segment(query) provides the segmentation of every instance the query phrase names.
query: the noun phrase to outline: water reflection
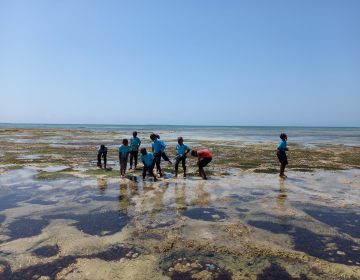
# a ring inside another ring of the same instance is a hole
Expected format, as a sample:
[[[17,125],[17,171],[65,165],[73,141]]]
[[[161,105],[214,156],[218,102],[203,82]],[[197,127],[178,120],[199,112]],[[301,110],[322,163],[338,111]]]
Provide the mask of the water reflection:
[[[279,193],[276,199],[276,201],[277,207],[280,212],[282,212],[279,217],[279,223],[285,225],[287,224],[287,220],[286,207],[285,205],[287,197],[285,186],[285,182],[284,180],[280,180],[279,179],[280,183]]]
[[[149,216],[149,220],[152,221],[154,221],[157,214],[162,212],[164,209],[164,204],[163,199],[164,201],[164,196],[169,186],[169,183],[167,183],[162,187],[162,191],[157,193],[155,199],[154,197],[152,202],[153,206],[153,209]]]
[[[101,195],[105,194],[105,192],[108,186],[107,181],[107,179],[105,178],[97,178],[97,181],[100,192],[100,194],[103,194]]]
[[[174,190],[175,194],[173,198],[175,199],[175,203],[177,208],[189,205],[186,202],[186,183],[182,183],[182,187],[180,188],[179,189],[178,184],[176,181],[174,188]]]
[[[204,188],[206,181],[204,180],[198,180],[198,187],[196,191],[196,198],[191,200],[190,204],[192,205],[196,205],[201,207],[205,207],[207,205],[211,203],[211,197],[209,193],[204,190]]]
[[[128,188],[128,184],[121,184],[120,182],[119,189],[118,204],[119,214],[119,218],[124,218],[128,216],[128,209],[130,205],[130,194]]]

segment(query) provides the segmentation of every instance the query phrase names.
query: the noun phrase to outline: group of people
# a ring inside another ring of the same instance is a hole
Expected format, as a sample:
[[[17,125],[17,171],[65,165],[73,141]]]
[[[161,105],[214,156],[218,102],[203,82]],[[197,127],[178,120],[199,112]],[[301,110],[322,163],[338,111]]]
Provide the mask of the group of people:
[[[147,151],[145,147],[140,149],[141,141],[137,136],[137,132],[134,130],[133,135],[130,139],[130,146],[128,139],[123,139],[123,143],[118,147],[121,179],[125,177],[126,168],[129,155],[130,155],[130,171],[132,168],[134,163],[135,170],[137,166],[139,148],[142,156],[140,158],[143,164],[143,170],[142,175],[144,180],[147,173],[155,179],[156,181],[157,179],[153,171],[155,166],[158,174],[158,178],[163,177],[161,166],[161,158],[172,164],[171,160],[167,156],[165,152],[166,145],[160,138],[158,134],[151,133],[150,138],[152,141],[152,153]],[[178,177],[178,169],[181,161],[183,169],[184,174],[183,177],[186,177],[186,161],[187,155],[190,151],[189,147],[183,143],[183,138],[178,136],[178,143],[176,146],[176,153],[177,151],[175,166],[175,172],[174,177]],[[204,167],[212,161],[212,155],[207,150],[197,150],[199,151],[192,150],[191,155],[198,158],[197,164],[199,168],[199,176],[207,180],[207,178]],[[104,158],[104,168],[106,169],[108,147],[102,144],[98,150],[98,167],[102,169],[101,158]]]
[[[155,179],[157,179],[153,172],[155,164],[158,175],[158,179],[163,176],[161,166],[161,158],[172,164],[171,160],[167,156],[165,152],[166,145],[160,138],[158,134],[151,133],[150,138],[152,141],[152,153],[147,151],[146,148],[140,148],[141,155],[140,159],[143,164],[143,170],[142,175],[144,180],[147,173]],[[137,132],[134,130],[133,135],[130,139],[130,146],[128,139],[123,139],[123,144],[120,145],[118,150],[119,156],[121,178],[124,178],[127,165],[128,157],[130,154],[130,171],[134,163],[135,170],[137,166],[139,148],[141,144],[141,140],[137,136]],[[183,138],[178,136],[178,143],[176,146],[177,155],[176,156],[174,179],[178,176],[178,168],[181,161],[184,173],[183,177],[186,177],[186,162],[187,155],[190,151],[189,147],[183,143]],[[281,132],[280,137],[281,140],[277,148],[277,156],[281,165],[279,177],[282,179],[286,179],[285,168],[288,163],[286,153],[289,149],[287,147],[287,135]],[[199,151],[192,150],[191,155],[198,158],[197,164],[199,168],[199,176],[205,179],[208,179],[203,168],[212,161],[212,155],[207,150],[197,150]],[[107,147],[102,144],[98,150],[98,167],[102,168],[101,161],[102,157],[104,160],[104,166],[106,170],[107,156]]]

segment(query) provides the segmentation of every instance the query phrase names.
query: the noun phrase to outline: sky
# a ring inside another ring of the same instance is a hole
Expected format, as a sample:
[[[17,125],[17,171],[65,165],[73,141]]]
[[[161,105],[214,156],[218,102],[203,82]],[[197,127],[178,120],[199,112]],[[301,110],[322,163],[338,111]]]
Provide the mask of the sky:
[[[258,1],[166,0],[125,1],[117,0],[95,1],[88,0],[32,1],[0,0],[0,123],[110,124],[209,125],[240,126],[335,126],[360,127],[360,1],[306,0]]]

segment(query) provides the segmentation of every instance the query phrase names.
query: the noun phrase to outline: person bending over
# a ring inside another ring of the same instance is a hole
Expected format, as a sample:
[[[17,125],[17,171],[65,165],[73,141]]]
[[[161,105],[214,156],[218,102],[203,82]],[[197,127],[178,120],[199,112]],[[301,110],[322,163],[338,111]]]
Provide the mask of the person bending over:
[[[187,157],[186,156],[190,151],[190,150],[187,145],[186,146],[183,142],[183,138],[182,137],[178,137],[178,144],[176,147],[177,154],[175,166],[175,173],[174,178],[176,178],[178,174],[178,167],[181,160],[182,164],[182,165],[184,173],[183,177],[186,177],[186,167],[185,162]]]
[[[137,131],[134,131],[133,133],[133,137],[130,138],[131,149],[130,156],[130,170],[132,169],[133,161],[134,158],[134,166],[135,170],[137,166],[138,154],[139,148],[141,144],[141,140],[137,137]]]
[[[146,176],[146,172],[147,172],[153,177],[155,181],[157,180],[156,177],[153,172],[153,167],[155,158],[154,157],[150,152],[147,152],[146,148],[142,148],[141,151],[141,158],[140,158],[143,163],[143,171],[142,173],[143,179],[144,181]]]
[[[279,176],[281,179],[285,179],[288,177],[284,174],[285,168],[288,163],[286,152],[290,150],[287,147],[287,136],[285,133],[281,133],[280,135],[280,139],[281,139],[277,148],[277,156],[281,165],[280,168],[280,172]]]
[[[101,159],[102,157],[104,160],[104,169],[106,169],[107,159],[107,147],[103,145],[101,145],[98,150],[97,160],[98,162],[97,161],[97,166],[100,168],[102,168]]]
[[[192,150],[191,153],[191,155],[198,158],[197,164],[199,167],[199,177],[203,177],[206,181],[207,178],[205,172],[203,168],[209,163],[213,160],[212,159],[211,153],[205,150],[197,150],[199,151]]]
[[[118,152],[119,152],[120,171],[121,177],[122,178],[124,178],[127,164],[128,156],[131,151],[131,149],[129,145],[128,144],[128,139],[123,139],[123,144],[119,146]]]

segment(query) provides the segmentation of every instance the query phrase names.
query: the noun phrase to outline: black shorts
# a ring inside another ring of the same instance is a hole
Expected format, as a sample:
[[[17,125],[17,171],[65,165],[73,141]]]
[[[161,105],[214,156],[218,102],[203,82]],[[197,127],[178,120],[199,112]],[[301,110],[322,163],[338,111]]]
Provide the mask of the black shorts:
[[[204,167],[212,161],[212,158],[207,157],[203,159],[202,159],[199,164],[199,170],[203,170],[203,166]]]
[[[285,152],[286,151],[279,151],[277,152],[277,156],[278,158],[280,163],[286,165],[288,164],[287,156]]]

